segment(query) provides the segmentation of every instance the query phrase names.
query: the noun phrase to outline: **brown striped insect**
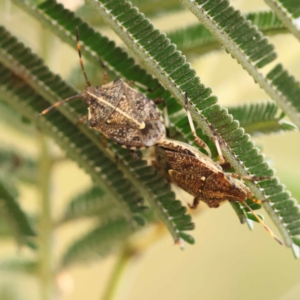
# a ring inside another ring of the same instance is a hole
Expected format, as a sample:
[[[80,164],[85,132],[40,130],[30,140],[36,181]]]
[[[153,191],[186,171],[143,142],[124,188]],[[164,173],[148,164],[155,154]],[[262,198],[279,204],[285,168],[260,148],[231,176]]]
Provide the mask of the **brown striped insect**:
[[[87,118],[90,127],[100,132],[106,137],[128,149],[138,149],[153,146],[165,140],[166,136],[166,131],[163,119],[161,114],[154,102],[164,102],[160,98],[153,102],[143,94],[130,87],[127,83],[120,79],[107,83],[107,76],[105,75],[103,80],[105,84],[100,87],[96,87],[92,86],[87,76],[82,59],[78,29],[76,27],[76,33],[77,47],[80,64],[87,86],[85,90],[78,94],[57,102],[53,105],[42,111],[40,115],[44,115],[54,108],[73,99],[80,98],[85,101],[88,107],[88,114],[80,119],[79,122],[84,122]],[[211,157],[210,150],[204,142],[197,136],[189,112],[188,116],[196,143],[207,151]],[[164,116],[167,118],[166,111]]]
[[[182,142],[165,139],[158,142],[155,146],[155,163],[154,163],[164,177],[170,182],[175,184],[190,194],[194,196],[194,201],[190,208],[197,208],[201,200],[212,208],[217,208],[222,203],[226,201],[233,202],[239,202],[250,211],[276,241],[282,245],[283,243],[246,203],[248,198],[257,203],[261,203],[261,201],[256,199],[250,190],[239,178],[250,180],[259,180],[263,178],[248,176],[241,176],[237,174],[224,172],[220,164],[215,162],[208,156],[204,154],[197,149],[187,144]],[[200,145],[203,140],[197,141],[197,136],[189,110],[189,103],[186,95],[186,104],[185,106],[190,126],[196,142]],[[218,141],[216,139],[216,147],[218,151],[221,163],[225,162],[224,161]]]
[[[254,202],[261,203],[261,201],[257,200],[251,191],[242,181],[237,179],[237,177],[242,177],[237,174],[229,173],[224,172],[220,165],[214,161],[209,157],[193,147],[183,142],[168,140],[166,139],[155,146],[155,155],[157,166],[164,177],[170,182],[175,184],[195,197],[192,205],[188,205],[192,208],[197,208],[200,201],[205,202],[210,208],[216,208],[225,201],[233,202],[234,201],[242,203],[244,207],[248,208],[256,218],[276,241],[282,245],[283,243],[246,203],[246,199],[250,199]],[[256,179],[254,176],[252,179]]]
[[[54,108],[73,99],[80,98],[84,100],[88,107],[88,114],[80,119],[80,123],[88,119],[89,126],[94,129],[101,132],[104,136],[121,145],[129,149],[136,149],[153,146],[157,141],[165,138],[165,128],[162,116],[155,103],[145,96],[145,95],[130,87],[127,83],[120,79],[107,83],[107,76],[104,77],[104,85],[97,87],[92,86],[88,78],[83,64],[79,38],[78,30],[76,27],[76,33],[77,47],[81,68],[87,85],[86,89],[78,94],[57,102],[43,111],[40,115],[44,115]]]

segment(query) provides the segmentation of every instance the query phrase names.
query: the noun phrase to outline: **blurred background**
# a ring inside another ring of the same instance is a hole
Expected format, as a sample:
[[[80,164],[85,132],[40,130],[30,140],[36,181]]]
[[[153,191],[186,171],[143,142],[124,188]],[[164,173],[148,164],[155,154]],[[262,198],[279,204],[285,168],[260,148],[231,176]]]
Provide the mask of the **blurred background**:
[[[171,237],[167,232],[133,257],[120,280],[120,285],[115,299],[147,300],[180,299],[244,299],[277,299],[288,300],[299,299],[300,291],[300,260],[295,259],[290,249],[279,246],[265,231],[262,227],[256,224],[254,231],[250,231],[246,225],[241,225],[231,206],[227,203],[216,209],[209,209],[202,202],[194,218],[197,227],[192,233],[196,240],[195,246],[187,245],[184,252],[174,245]],[[224,51],[217,51],[201,56],[192,55],[188,58],[203,83],[213,89],[213,94],[217,96],[221,105],[228,106],[244,103],[265,101],[270,99],[253,81],[243,69]],[[70,78],[78,62],[76,50],[60,42],[56,37],[52,36],[49,43],[46,39],[50,33],[44,31],[35,21],[8,1],[0,1],[0,24],[4,25],[27,46],[40,55],[47,58],[47,63],[52,71],[58,73],[64,78]],[[86,265],[78,265],[60,274],[58,280],[65,300],[87,299],[92,300],[101,299],[110,275],[117,259],[117,255],[111,255],[105,259],[94,261]],[[277,175],[299,201],[300,197],[299,181],[300,177],[300,136],[298,132],[291,132],[281,135],[263,136],[254,140],[261,147],[271,166],[277,170]],[[51,181],[53,214],[59,216],[68,199],[92,184],[90,178],[72,162],[67,160],[54,166]],[[4,299],[39,299],[38,283],[34,277],[0,271],[0,290]],[[282,34],[269,38],[278,51],[279,59],[296,78],[300,78],[299,42],[290,34]],[[31,135],[24,136],[7,124],[7,120],[0,120],[0,146],[15,147],[32,157],[38,154],[37,138]],[[54,260],[58,257],[74,237],[85,231],[89,225],[81,221],[65,225],[54,235]],[[169,17],[156,18],[151,21],[162,31],[187,24],[197,23],[196,19],[189,11],[172,12]],[[35,189],[25,184],[20,184],[20,198],[23,207],[30,212],[36,212],[38,205],[38,195]],[[232,0],[230,4],[244,12],[269,10],[263,1]],[[1,258],[19,253],[15,243],[10,240],[2,239],[0,249]],[[137,235],[136,239],[145,239],[156,229],[148,227]],[[65,1],[60,2],[72,10],[83,4],[81,1]],[[64,153],[49,139],[49,146],[53,152],[59,156]],[[178,191],[178,197],[185,202],[191,201],[190,197],[182,191]],[[265,222],[278,234],[265,212],[261,211],[265,218]],[[122,44],[110,30],[106,29],[106,33],[115,39],[117,43]],[[78,81],[84,81],[80,73]]]

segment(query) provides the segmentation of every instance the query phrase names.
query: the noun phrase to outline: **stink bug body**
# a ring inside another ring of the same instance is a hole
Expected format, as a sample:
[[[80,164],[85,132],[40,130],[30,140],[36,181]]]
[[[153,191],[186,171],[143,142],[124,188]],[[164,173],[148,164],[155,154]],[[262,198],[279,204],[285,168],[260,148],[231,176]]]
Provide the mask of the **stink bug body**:
[[[122,80],[118,79],[99,88],[93,87],[89,87],[81,93],[88,106],[88,119],[90,127],[103,133],[109,139],[128,148],[134,148],[149,147],[153,145],[159,140],[165,137],[165,129],[162,117],[155,104],[143,94],[137,91],[132,88]]]
[[[248,198],[252,198],[253,196],[250,190],[239,180],[232,177],[230,173],[224,173],[220,165],[216,163],[210,158],[201,152],[187,144],[176,141],[166,140],[163,141],[155,147],[155,156],[159,166],[159,168],[167,180],[174,183],[195,197],[193,205],[190,207],[196,208],[200,200],[206,203],[210,207],[219,207],[220,203],[227,200],[230,201],[244,201]]]
[[[198,205],[200,200],[206,203],[210,207],[217,208],[223,202],[227,200],[241,202],[244,206],[248,208],[257,219],[274,238],[277,242],[282,243],[246,203],[246,199],[249,198],[255,202],[260,202],[255,199],[253,194],[247,186],[241,181],[235,178],[237,174],[225,173],[222,169],[220,165],[216,163],[210,158],[191,146],[182,142],[174,141],[165,139],[155,146],[155,155],[157,166],[164,177],[170,182],[175,184],[195,197],[193,203],[190,207],[195,209]]]
[[[82,71],[87,83],[87,88],[77,95],[68,98],[58,102],[43,111],[41,115],[48,113],[53,108],[72,99],[79,98],[84,99],[88,107],[88,115],[80,120],[87,119],[91,128],[101,132],[104,136],[125,147],[131,149],[153,146],[157,141],[165,138],[165,128],[161,114],[154,103],[143,94],[132,88],[121,79],[116,80],[99,87],[93,87],[88,79],[82,62],[79,38],[77,27],[76,29],[77,47]]]

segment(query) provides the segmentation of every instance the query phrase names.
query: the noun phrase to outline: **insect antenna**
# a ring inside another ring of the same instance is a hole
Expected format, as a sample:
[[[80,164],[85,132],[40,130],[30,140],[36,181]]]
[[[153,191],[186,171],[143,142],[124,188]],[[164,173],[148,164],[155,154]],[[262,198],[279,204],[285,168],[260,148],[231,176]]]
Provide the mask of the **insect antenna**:
[[[79,95],[75,95],[65,99],[57,102],[51,106],[42,111],[39,115],[40,116],[44,115],[54,108],[61,105],[62,104],[68,101],[76,98],[80,98],[82,97],[81,94],[77,94]]]
[[[90,81],[88,79],[84,66],[81,53],[81,48],[80,44],[79,35],[78,27],[76,27],[76,35],[77,47],[79,58],[81,68],[87,84],[90,88],[91,84]]]
[[[77,47],[79,58],[80,65],[84,76],[87,84],[89,86],[91,86],[91,84],[87,77],[87,75],[84,66],[81,53],[81,49],[80,44],[78,27],[76,27],[76,35]],[[69,101],[70,100],[83,97],[82,96],[81,92],[80,94],[75,95],[65,99],[57,102],[51,106],[41,112],[39,115],[40,116],[44,115],[54,108],[61,105],[62,104]]]
[[[272,231],[258,216],[249,206],[245,201],[241,201],[242,204],[251,211],[252,215],[253,214],[260,224],[264,226],[264,227],[271,236],[281,245],[283,245],[283,243]]]

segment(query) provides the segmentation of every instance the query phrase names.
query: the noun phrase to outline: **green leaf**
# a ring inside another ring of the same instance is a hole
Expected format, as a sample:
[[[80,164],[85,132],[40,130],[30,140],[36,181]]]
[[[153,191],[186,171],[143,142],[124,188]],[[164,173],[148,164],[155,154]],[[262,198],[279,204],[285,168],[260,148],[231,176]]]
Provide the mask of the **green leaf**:
[[[116,250],[125,243],[127,238],[134,232],[134,228],[127,223],[126,220],[122,218],[117,218],[119,219],[112,220],[100,225],[89,232],[69,246],[62,258],[61,265],[62,268],[67,267],[76,263],[81,263],[97,259],[102,258]]]
[[[267,75],[267,79],[271,82],[270,83],[273,87],[273,89],[275,89],[285,97],[286,104],[292,106],[298,112],[297,115],[299,115],[300,109],[299,97],[298,97],[300,90],[300,82],[298,81],[285,70],[281,64],[277,64]],[[297,121],[296,126],[298,123]]]
[[[31,125],[29,120],[25,118],[20,117],[20,116],[15,114],[14,110],[11,109],[5,102],[1,100],[1,94],[0,97],[0,122],[5,125],[8,126],[14,130],[16,130],[27,136],[34,136],[35,132],[35,128]]]
[[[267,35],[272,35],[280,33],[288,33],[288,31],[286,28],[275,14],[271,11],[263,11],[261,12],[257,12],[249,13],[245,15],[246,19],[250,21],[253,25],[257,26],[260,31]]]
[[[102,188],[112,201],[118,199],[123,207],[125,203],[129,207],[121,210],[130,218],[132,214],[144,211],[141,195],[152,207],[170,231],[175,242],[179,241],[181,230],[192,230],[194,226],[186,216],[185,211],[181,210],[183,222],[179,216],[173,217],[173,209],[165,209],[158,199],[163,198],[168,199],[168,203],[176,202],[174,193],[171,193],[170,186],[163,180],[158,180],[155,171],[149,172],[149,168],[145,162],[136,163],[127,150],[109,143],[106,148],[99,138],[99,133],[83,125],[78,127],[77,123],[80,115],[86,114],[86,106],[81,102],[71,102],[69,106],[60,106],[57,111],[53,111],[42,118],[37,117],[38,113],[48,106],[45,101],[36,95],[32,95],[33,91],[22,91],[22,96],[17,99],[15,104],[11,102],[12,95],[7,95],[7,102],[14,106],[19,112],[38,124],[42,129],[55,138],[64,150],[90,173],[97,184]],[[40,59],[25,48],[13,38],[3,28],[1,33],[3,50],[1,60],[16,72],[21,69],[26,71],[26,82],[45,98],[53,103],[77,93],[56,75],[50,72],[43,64]],[[12,74],[6,74],[11,82],[9,88],[5,87],[3,91],[14,90],[15,85],[19,88],[27,89],[21,82],[13,82]],[[70,121],[64,118],[58,111],[61,111]],[[24,106],[28,108],[26,112],[20,108]],[[23,98],[26,93],[31,95],[27,98]],[[142,218],[134,216],[137,222]],[[119,169],[123,172],[128,180],[125,179]],[[19,50],[8,52],[11,48]],[[32,101],[36,96],[39,101]],[[10,43],[4,43],[8,39]],[[3,84],[9,84],[5,80]],[[31,67],[34,61],[34,68]]]
[[[50,30],[60,38],[64,42],[68,44],[74,49],[76,49],[75,27],[77,26],[80,34],[81,50],[83,55],[94,65],[100,67],[100,61],[104,64],[110,73],[117,77],[125,78],[132,81],[139,82],[151,89],[157,88],[159,84],[139,66],[135,64],[133,59],[129,57],[127,53],[123,51],[120,47],[116,47],[115,43],[111,40],[97,32],[81,19],[77,17],[70,11],[66,9],[61,5],[52,0],[45,1],[39,6],[34,6],[29,2],[25,2],[21,0],[12,0],[15,4],[22,8],[39,21],[44,26]],[[78,58],[74,55],[74,62],[78,63]]]
[[[4,169],[6,173],[10,174],[14,177],[16,177],[25,182],[30,183],[37,183],[37,165],[36,161],[32,158],[28,157],[16,150],[7,148],[0,148],[0,168],[3,172]]]
[[[18,242],[24,243],[30,237],[35,236],[35,231],[30,223],[27,215],[22,209],[17,201],[18,193],[16,189],[12,184],[12,179],[6,174],[0,173],[0,216],[8,223],[11,230],[15,236]]]
[[[184,7],[176,0],[167,0],[163,1],[157,0],[146,0],[148,1],[140,0],[133,0],[131,1],[133,5],[138,7],[140,11],[144,13],[147,17],[153,17],[160,14],[168,12],[168,13],[183,9]]]
[[[110,12],[116,12],[112,19],[107,19],[128,45],[144,64],[151,73],[159,78],[161,82],[177,99],[180,105],[176,104],[170,93],[161,88],[156,89],[153,95],[163,98],[167,101],[171,120],[175,125],[177,130],[189,140],[193,140],[187,121],[185,112],[179,107],[184,105],[186,91],[191,101],[197,108],[191,105],[190,109],[195,122],[199,125],[205,134],[212,139],[216,137],[220,138],[222,151],[227,160],[240,174],[247,175],[247,170],[254,175],[269,175],[273,173],[268,167],[257,149],[253,148],[253,144],[239,127],[237,122],[232,120],[225,110],[216,104],[217,98],[212,96],[210,89],[206,88],[195,75],[195,71],[191,69],[189,65],[181,55],[165,36],[160,34],[148,21],[125,1],[121,9],[113,0],[109,5]],[[62,37],[70,42],[75,42],[69,30],[74,26],[72,14],[65,12],[62,8],[58,9],[55,3],[48,1],[38,9],[28,6],[28,10],[39,16],[40,20]],[[146,72],[133,72],[133,69],[123,68],[129,60],[124,55],[120,61],[113,48],[106,57],[107,64],[110,70],[116,71],[115,65],[119,67],[120,72],[136,74],[137,81],[143,83],[152,89],[157,86],[157,81],[153,81],[150,76],[140,76]],[[79,32],[89,32],[82,48],[91,59],[95,61],[95,53],[90,46],[96,48],[96,43],[86,24],[83,24]],[[287,244],[291,245],[290,237],[277,214],[272,209],[266,202],[265,207],[283,234]],[[251,188],[257,198],[265,198],[262,190],[256,185],[249,183]],[[144,189],[135,184],[135,188],[143,195]],[[59,11],[58,21],[51,18],[51,14],[55,15]],[[131,175],[131,182],[136,182],[135,175]],[[103,16],[107,18],[106,12],[102,10]],[[177,235],[174,227],[173,238]],[[75,118],[71,114],[70,117],[75,122]],[[169,218],[166,214],[165,222]],[[201,132],[196,132],[202,137]],[[118,24],[123,25],[121,29]],[[60,23],[64,24],[63,29]],[[109,47],[114,46],[109,43]],[[165,212],[161,209],[160,213]],[[125,168],[121,170],[126,172]]]
[[[198,0],[194,1],[188,0],[182,0],[180,1],[194,13],[199,20],[220,42],[245,68],[247,64],[244,53],[248,56],[248,60],[254,67],[261,68],[276,58],[276,54],[273,50],[274,46],[268,43],[268,41],[264,37],[249,21],[230,5],[228,1],[220,0],[216,1]]]
[[[297,2],[292,0],[277,0],[277,3],[281,3],[277,6],[281,7],[282,10],[287,10],[295,19],[299,17],[300,17],[300,8]]]
[[[228,112],[233,115],[233,117],[239,121],[241,126],[245,129],[246,133],[250,134],[251,136],[255,136],[261,134],[279,133],[285,131],[292,131],[297,130],[297,127],[290,123],[282,120],[284,116],[282,114],[278,116],[278,108],[275,103],[269,102],[267,103],[248,104],[241,106],[228,108]]]
[[[148,17],[159,17],[167,13],[174,12],[181,10],[184,8],[177,0],[166,0],[162,1],[158,0],[131,0],[132,4],[139,7],[140,11],[144,13]],[[103,21],[97,15],[90,7],[83,5],[76,10],[76,14],[90,24],[94,26],[102,26],[104,25]]]
[[[233,121],[227,110],[218,106],[216,97],[211,95],[211,90],[200,83],[199,79],[181,54],[165,35],[160,33],[149,21],[125,0],[121,4],[117,1],[99,1],[86,0],[112,28],[149,71],[158,78],[163,86],[171,92],[181,106],[185,105],[185,98],[186,92],[191,102],[190,109],[193,118],[205,134],[213,140],[218,137],[223,155],[235,170],[242,175],[273,176],[273,171],[269,167],[258,149],[253,147],[253,143],[240,127],[237,121]],[[192,136],[185,113],[180,110],[172,98],[167,98],[170,119],[179,131],[191,140]],[[266,202],[262,204],[282,234],[287,245],[291,246],[292,242],[291,237],[278,213],[272,207],[273,194],[268,194],[271,203]],[[270,191],[280,183],[276,181],[263,181],[258,184],[250,181],[249,186],[257,199],[266,199],[262,186]],[[264,61],[263,55],[259,50],[257,53],[263,56],[252,57],[256,61]],[[262,38],[261,43],[269,49],[270,48]],[[243,46],[250,46],[245,42]],[[287,192],[286,199],[290,198]],[[267,57],[272,58],[272,53]]]
[[[68,152],[69,156],[73,158],[89,172],[97,183],[104,188],[106,192],[111,198],[112,203],[116,203],[115,200],[122,196],[124,204],[119,203],[120,210],[123,206],[123,213],[129,212],[128,209],[129,208],[136,212],[136,206],[143,200],[129,188],[130,183],[124,179],[122,175],[115,167],[111,161],[107,159],[93,143],[75,126],[66,119],[57,111],[53,113],[45,118],[38,117],[38,112],[49,105],[43,99],[37,95],[25,84],[21,82],[17,82],[18,90],[15,90],[15,84],[17,80],[2,66],[1,70],[3,81],[0,83],[5,85],[2,88],[3,93],[6,92],[7,98],[17,111],[38,123],[41,128],[55,138],[62,148]],[[116,190],[126,187],[127,193],[120,194]],[[129,207],[124,209],[124,205],[126,200],[130,201]],[[13,104],[11,99],[15,100]],[[117,184],[118,182],[123,184]]]
[[[246,214],[247,218],[255,222],[258,222],[257,218],[252,214],[254,213],[249,212],[247,213]],[[256,215],[262,220],[264,220],[264,217],[262,215],[258,214]]]
[[[265,1],[271,8],[286,27],[300,40],[300,30],[299,21],[300,13],[299,4],[297,1],[289,0],[265,0]]]
[[[110,217],[116,215],[120,215],[120,211],[113,206],[112,207],[111,203],[101,188],[97,186],[94,186],[79,194],[73,197],[65,209],[63,217],[59,222],[59,224],[70,221],[76,220],[82,218],[86,218],[92,216],[96,217],[102,220]]]
[[[210,32],[206,27],[200,24],[194,24],[189,26],[172,31],[168,32],[168,36],[172,42],[176,44],[178,48],[186,54],[195,53],[202,54],[212,50],[218,50],[222,49],[221,45],[218,41]],[[255,13],[250,13],[245,15],[245,18],[250,21],[253,25],[257,26],[259,30],[268,35],[273,35],[281,33],[288,33],[288,31],[285,27],[273,12],[257,12]]]
[[[230,6],[228,0],[218,0],[214,1],[200,0],[181,0],[182,3],[192,11],[199,20],[215,37],[222,45],[254,79],[259,85],[277,104],[288,117],[300,128],[299,108],[295,104],[293,100],[289,98],[289,94],[284,94],[278,91],[274,85],[264,75],[260,73],[258,69],[273,61],[276,57],[273,45],[268,43],[267,38],[260,32],[248,21],[243,17],[239,11]]]

